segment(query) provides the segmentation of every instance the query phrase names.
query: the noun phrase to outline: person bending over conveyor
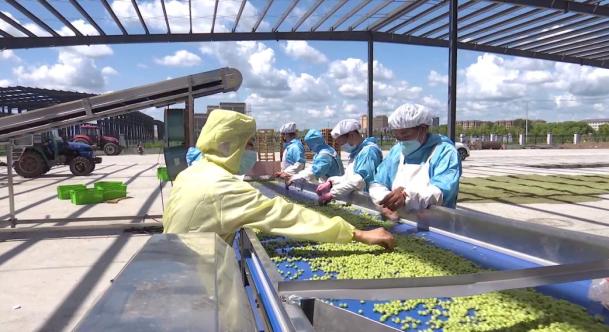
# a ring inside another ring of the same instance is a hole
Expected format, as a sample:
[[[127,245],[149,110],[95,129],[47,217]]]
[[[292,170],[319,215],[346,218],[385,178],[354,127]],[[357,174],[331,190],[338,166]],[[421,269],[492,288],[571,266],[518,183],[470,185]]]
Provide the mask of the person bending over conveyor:
[[[334,176],[342,176],[344,173],[343,165],[341,159],[336,150],[327,144],[323,138],[320,131],[315,129],[311,129],[306,133],[304,140],[311,151],[315,152],[312,162],[312,166],[306,168],[295,175],[285,179],[287,187],[288,186],[295,182],[301,182],[305,181],[311,183],[318,183],[327,181],[328,178]]]
[[[254,228],[271,234],[287,236],[292,238],[313,241],[346,243],[353,240],[368,244],[376,244],[392,249],[395,240],[391,233],[382,228],[367,231],[359,230],[340,217],[328,218],[314,211],[289,202],[280,197],[269,199],[248,183],[242,180],[237,174],[245,174],[256,163],[256,154],[253,141],[256,128],[255,120],[251,117],[237,112],[222,110],[217,110],[211,113],[197,141],[197,146],[203,153],[201,160],[181,172],[174,183],[163,218],[164,233],[215,232],[227,242],[231,243],[235,233],[241,227]]]
[[[349,153],[349,162],[347,167],[343,176],[330,177],[327,181],[317,187],[317,193],[321,204],[327,203],[335,198],[343,198],[350,193],[354,191],[368,191],[368,185],[374,178],[377,166],[381,163],[383,157],[382,152],[378,145],[376,137],[369,137],[364,139],[360,133],[361,127],[360,123],[356,120],[352,119],[347,119],[339,122],[332,130],[331,134],[337,144],[340,144],[342,150]]]
[[[294,175],[301,171],[305,168],[305,153],[303,144],[297,136],[297,132],[296,123],[290,122],[283,125],[280,129],[281,140],[284,145],[283,158],[281,162],[281,171],[275,174],[276,176],[284,179]]]
[[[459,180],[462,170],[459,156],[453,142],[446,136],[428,133],[428,130],[432,123],[432,116],[429,110],[422,105],[414,104],[404,104],[396,109],[389,117],[389,125],[398,143],[392,147],[388,155],[378,167],[374,180],[370,185],[369,192],[373,202],[381,207],[384,215],[393,219],[397,217],[395,212],[402,208],[409,212],[427,208],[433,205],[439,205],[455,209],[459,186]]]

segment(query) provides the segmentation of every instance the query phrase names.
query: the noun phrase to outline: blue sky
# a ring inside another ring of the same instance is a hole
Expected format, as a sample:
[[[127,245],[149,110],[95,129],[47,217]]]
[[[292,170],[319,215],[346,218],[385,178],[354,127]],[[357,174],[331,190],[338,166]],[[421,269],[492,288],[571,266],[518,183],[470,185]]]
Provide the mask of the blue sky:
[[[366,112],[366,93],[367,44],[357,42],[308,42],[266,41],[234,43],[174,43],[127,45],[106,45],[3,51],[0,55],[0,84],[33,86],[102,93],[226,66],[236,67],[244,74],[244,84],[238,93],[202,98],[196,102],[197,111],[203,111],[206,105],[224,101],[247,101],[261,128],[277,128],[285,121],[296,120],[303,127],[324,127],[346,117],[357,117]],[[467,51],[459,51],[458,119],[498,120],[524,117],[528,108],[530,118],[557,121],[609,117],[609,70]],[[448,53],[446,49],[419,46],[375,43],[375,112],[386,115],[404,102],[424,104],[445,121],[447,94],[446,80]],[[151,30],[162,31],[165,23],[158,16],[158,0],[152,1],[138,1]],[[112,6],[130,32],[138,32],[139,26],[129,8],[130,1],[114,0]],[[97,33],[64,1],[52,1],[80,31],[91,34]],[[174,30],[186,29],[187,21],[182,14],[186,1],[165,1],[172,14],[170,21]],[[219,9],[217,29],[232,28],[232,11],[241,1],[224,1]],[[25,3],[31,11],[38,11],[48,24],[61,33],[68,34],[69,30],[49,14],[45,14],[35,1]],[[239,29],[247,29],[257,16],[255,7],[261,8],[264,1],[251,1],[246,8]],[[0,10],[11,15],[37,34],[47,33],[2,2]],[[282,1],[268,13],[271,22],[263,21],[260,29],[269,29],[288,2]],[[99,14],[95,19],[107,33],[119,31],[107,15]],[[196,14],[195,30],[205,30],[210,24],[210,16]],[[302,1],[284,25],[292,26],[309,1]],[[193,1],[196,10],[205,14],[214,1]],[[4,22],[0,21],[0,29],[11,31]],[[160,118],[161,110],[148,112]],[[346,26],[354,23],[355,19],[344,22]],[[348,8],[337,13],[334,21]],[[376,0],[369,6],[380,3]]]

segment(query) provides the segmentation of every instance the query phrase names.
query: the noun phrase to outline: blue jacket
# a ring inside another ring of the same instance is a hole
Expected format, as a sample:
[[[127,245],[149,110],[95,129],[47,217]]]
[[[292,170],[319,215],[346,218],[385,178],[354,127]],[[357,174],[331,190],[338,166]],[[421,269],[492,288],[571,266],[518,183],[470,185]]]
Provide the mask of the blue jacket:
[[[284,158],[287,164],[292,165],[298,162],[304,164],[305,162],[305,154],[304,147],[299,138],[295,138],[290,141],[284,144],[285,151],[284,154],[285,154]]]
[[[368,184],[374,180],[374,176],[377,168],[383,159],[382,152],[377,143],[378,141],[376,137],[368,137],[361,143],[350,153],[349,158],[354,164],[353,167],[354,173],[359,174],[364,180],[366,184],[366,191],[368,188]]]
[[[318,178],[323,177],[340,176],[344,174],[342,163],[340,156],[334,157],[336,153],[335,149],[326,144],[319,130],[311,129],[306,133],[304,140],[307,145],[315,154],[313,158],[312,169],[313,174]]]
[[[460,158],[454,144],[448,137],[435,134],[428,134],[426,143],[405,158],[404,162],[408,164],[419,164],[426,163],[435,147],[435,151],[429,162],[429,173],[430,183],[440,189],[443,195],[443,206],[455,208],[459,189],[459,179],[462,173]],[[399,143],[393,146],[388,155],[379,166],[373,182],[381,184],[391,189],[399,164],[402,151]]]

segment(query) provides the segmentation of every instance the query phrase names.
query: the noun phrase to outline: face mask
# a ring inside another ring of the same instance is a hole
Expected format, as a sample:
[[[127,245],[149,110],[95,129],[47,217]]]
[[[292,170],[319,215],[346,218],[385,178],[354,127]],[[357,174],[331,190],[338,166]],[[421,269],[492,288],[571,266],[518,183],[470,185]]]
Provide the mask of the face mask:
[[[257,154],[256,151],[250,150],[246,150],[242,156],[241,158],[239,174],[245,174],[249,172],[253,167],[256,162],[257,158]]]
[[[348,143],[346,143],[341,146],[341,148],[342,150],[349,153],[353,152],[355,150],[356,146],[353,146]]]
[[[412,140],[402,141],[399,142],[401,146],[403,155],[407,156],[418,149],[421,145],[421,143],[416,139]]]

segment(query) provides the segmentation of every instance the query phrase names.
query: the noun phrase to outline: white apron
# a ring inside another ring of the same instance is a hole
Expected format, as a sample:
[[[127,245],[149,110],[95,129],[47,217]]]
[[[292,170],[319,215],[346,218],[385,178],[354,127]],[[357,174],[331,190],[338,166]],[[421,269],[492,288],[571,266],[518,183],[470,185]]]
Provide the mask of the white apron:
[[[281,163],[281,169],[282,171],[286,169],[286,168],[290,166],[287,162],[287,148],[283,150],[282,158]]]
[[[404,208],[409,211],[423,209],[431,205],[442,204],[442,192],[436,187],[430,183],[429,170],[430,161],[435,151],[435,146],[428,159],[423,164],[408,164],[404,163],[404,158],[403,153],[400,157],[400,163],[392,184],[392,191],[398,187],[403,187],[407,195]]]

